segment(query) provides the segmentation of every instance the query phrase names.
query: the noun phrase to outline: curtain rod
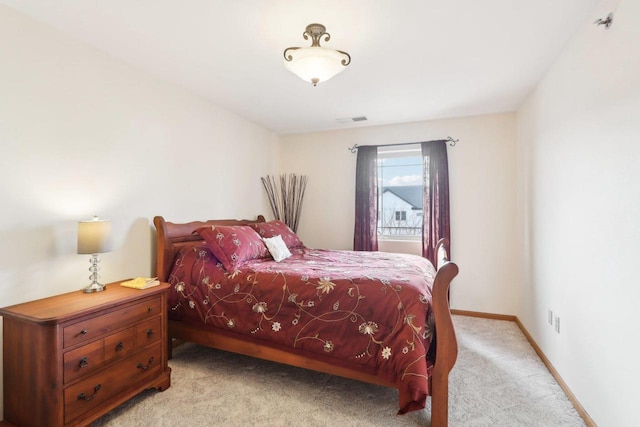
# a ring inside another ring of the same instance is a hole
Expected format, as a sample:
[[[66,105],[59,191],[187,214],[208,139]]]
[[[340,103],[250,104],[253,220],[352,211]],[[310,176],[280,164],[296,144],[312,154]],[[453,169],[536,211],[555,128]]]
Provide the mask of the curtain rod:
[[[448,139],[440,140],[436,140],[424,141],[427,142],[447,142],[449,146],[455,146],[459,139],[454,139],[450,136],[446,138]],[[419,144],[421,142],[416,142],[414,143],[398,143],[390,144],[374,145],[377,147],[398,146],[403,145]],[[348,147],[348,150],[352,153],[356,153],[358,148],[360,147],[358,144],[354,144],[352,147]]]

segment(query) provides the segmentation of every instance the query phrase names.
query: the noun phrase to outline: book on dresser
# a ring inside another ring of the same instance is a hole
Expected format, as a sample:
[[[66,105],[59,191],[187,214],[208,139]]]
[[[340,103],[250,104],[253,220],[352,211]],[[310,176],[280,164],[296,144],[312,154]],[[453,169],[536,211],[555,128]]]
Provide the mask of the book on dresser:
[[[137,277],[137,278],[132,279],[121,282],[120,283],[121,286],[137,289],[147,289],[151,287],[157,286],[161,283],[156,277],[152,278]]]
[[[3,344],[4,420],[16,426],[85,426],[147,388],[166,390],[170,385],[170,370],[168,366],[167,323],[167,292],[170,284],[164,283],[143,290],[120,286],[116,283],[108,284],[106,291],[89,294],[78,291],[2,308],[0,314],[3,318]]]

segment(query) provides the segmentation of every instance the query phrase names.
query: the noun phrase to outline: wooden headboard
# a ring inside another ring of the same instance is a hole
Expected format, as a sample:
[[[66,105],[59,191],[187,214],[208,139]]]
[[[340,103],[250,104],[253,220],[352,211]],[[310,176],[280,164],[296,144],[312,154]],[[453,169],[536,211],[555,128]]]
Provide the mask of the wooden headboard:
[[[220,225],[247,225],[253,223],[265,222],[265,217],[259,214],[256,220],[237,220],[233,219],[219,220],[195,221],[187,223],[174,223],[166,221],[162,216],[158,216],[154,217],[154,222],[157,232],[157,236],[156,275],[160,281],[168,281],[168,277],[171,271],[171,267],[177,253],[182,247],[194,242],[203,241],[199,234],[193,232],[198,229],[205,226]]]

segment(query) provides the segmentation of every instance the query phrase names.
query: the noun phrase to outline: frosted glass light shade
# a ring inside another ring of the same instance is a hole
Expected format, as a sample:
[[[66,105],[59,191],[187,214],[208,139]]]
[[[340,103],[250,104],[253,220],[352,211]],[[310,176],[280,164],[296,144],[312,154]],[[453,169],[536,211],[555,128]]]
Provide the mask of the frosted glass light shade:
[[[100,220],[95,217],[90,221],[82,221],[78,223],[78,238],[77,242],[78,254],[93,254],[110,252],[112,250],[111,227],[111,221]]]
[[[307,47],[289,51],[289,55],[293,58],[289,61],[285,59],[284,64],[286,68],[304,80],[316,84],[327,80],[342,72],[347,67],[342,63],[345,59],[345,55],[335,50],[317,46],[319,47]]]

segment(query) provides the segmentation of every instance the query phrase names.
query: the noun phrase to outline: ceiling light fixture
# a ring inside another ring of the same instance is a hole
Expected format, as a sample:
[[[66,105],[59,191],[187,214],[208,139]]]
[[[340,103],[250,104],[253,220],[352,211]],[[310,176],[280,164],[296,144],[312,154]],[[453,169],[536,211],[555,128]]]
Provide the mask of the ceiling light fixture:
[[[330,49],[320,46],[320,39],[324,36],[324,42],[330,41],[330,34],[326,32],[326,27],[320,24],[312,23],[307,26],[303,36],[306,41],[311,37],[312,43],[310,47],[290,47],[284,50],[285,67],[304,80],[311,82],[315,87],[319,82],[323,82],[342,72],[351,61],[350,55],[343,51]]]

